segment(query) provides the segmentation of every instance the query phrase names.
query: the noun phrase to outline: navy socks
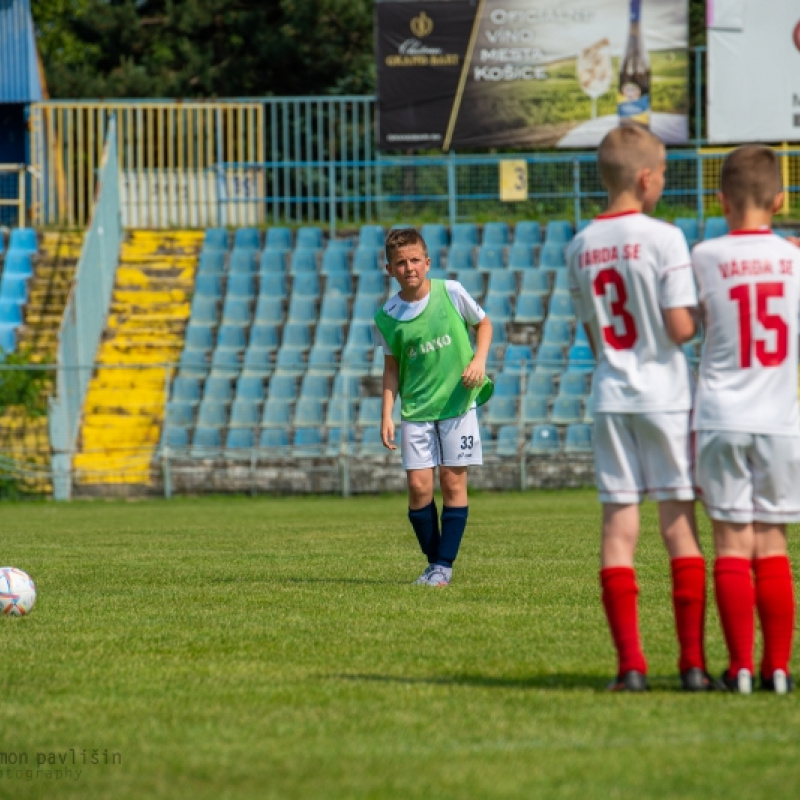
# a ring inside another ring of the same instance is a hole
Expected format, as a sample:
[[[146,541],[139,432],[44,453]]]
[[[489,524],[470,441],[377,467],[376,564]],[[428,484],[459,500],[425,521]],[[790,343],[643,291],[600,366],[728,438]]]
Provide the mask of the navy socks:
[[[441,518],[441,539],[436,563],[441,566],[452,567],[453,563],[457,556],[468,518],[468,506],[458,507],[450,507],[444,506]]]
[[[431,564],[435,563],[439,557],[440,541],[440,536],[438,511],[434,500],[428,505],[419,509],[408,509],[408,516],[418,540],[421,550]]]

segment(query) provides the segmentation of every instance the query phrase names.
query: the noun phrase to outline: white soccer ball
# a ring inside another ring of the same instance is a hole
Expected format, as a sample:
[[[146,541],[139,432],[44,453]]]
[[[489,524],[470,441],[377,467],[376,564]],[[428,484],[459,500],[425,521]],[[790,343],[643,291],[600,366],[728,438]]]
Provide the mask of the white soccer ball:
[[[13,567],[0,567],[0,612],[6,616],[23,616],[29,614],[35,603],[37,594],[34,582],[28,574],[21,570]]]

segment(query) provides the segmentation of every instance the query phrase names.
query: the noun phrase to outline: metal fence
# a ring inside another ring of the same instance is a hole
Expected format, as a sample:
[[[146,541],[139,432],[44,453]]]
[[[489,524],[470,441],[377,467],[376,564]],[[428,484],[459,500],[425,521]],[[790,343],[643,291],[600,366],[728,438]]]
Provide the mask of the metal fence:
[[[71,487],[71,462],[88,383],[92,373],[92,364],[103,329],[114,283],[121,237],[116,122],[112,116],[109,121],[105,148],[99,167],[98,180],[92,217],[84,242],[70,295],[59,330],[57,356],[56,393],[50,398],[49,419],[53,472],[53,487],[55,499],[69,499]]]

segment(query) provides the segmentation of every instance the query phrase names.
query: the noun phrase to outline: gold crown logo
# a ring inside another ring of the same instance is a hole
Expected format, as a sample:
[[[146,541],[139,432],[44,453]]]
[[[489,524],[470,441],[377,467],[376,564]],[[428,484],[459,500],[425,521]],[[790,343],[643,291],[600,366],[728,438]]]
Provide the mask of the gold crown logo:
[[[433,22],[429,16],[423,11],[419,15],[411,20],[410,27],[413,34],[417,37],[421,38],[430,34],[434,27]]]

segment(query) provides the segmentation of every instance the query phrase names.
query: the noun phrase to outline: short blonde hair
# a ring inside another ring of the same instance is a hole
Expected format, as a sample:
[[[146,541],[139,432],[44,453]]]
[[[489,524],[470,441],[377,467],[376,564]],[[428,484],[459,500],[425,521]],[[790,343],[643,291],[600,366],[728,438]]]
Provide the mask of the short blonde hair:
[[[624,123],[607,134],[600,143],[597,153],[599,174],[604,185],[609,191],[621,191],[634,188],[640,170],[648,168],[653,169],[657,167],[665,156],[665,147],[661,140],[647,128],[635,123]]]
[[[426,258],[428,257],[428,252],[426,244],[421,234],[415,228],[399,228],[390,230],[385,242],[385,251],[387,262],[391,262],[392,255],[397,249],[408,246],[421,245]]]
[[[720,179],[720,190],[735,211],[740,212],[751,206],[763,210],[772,211],[775,198],[783,189],[782,179],[778,159],[774,151],[767,146],[756,144],[742,146],[729,153],[723,162]]]

